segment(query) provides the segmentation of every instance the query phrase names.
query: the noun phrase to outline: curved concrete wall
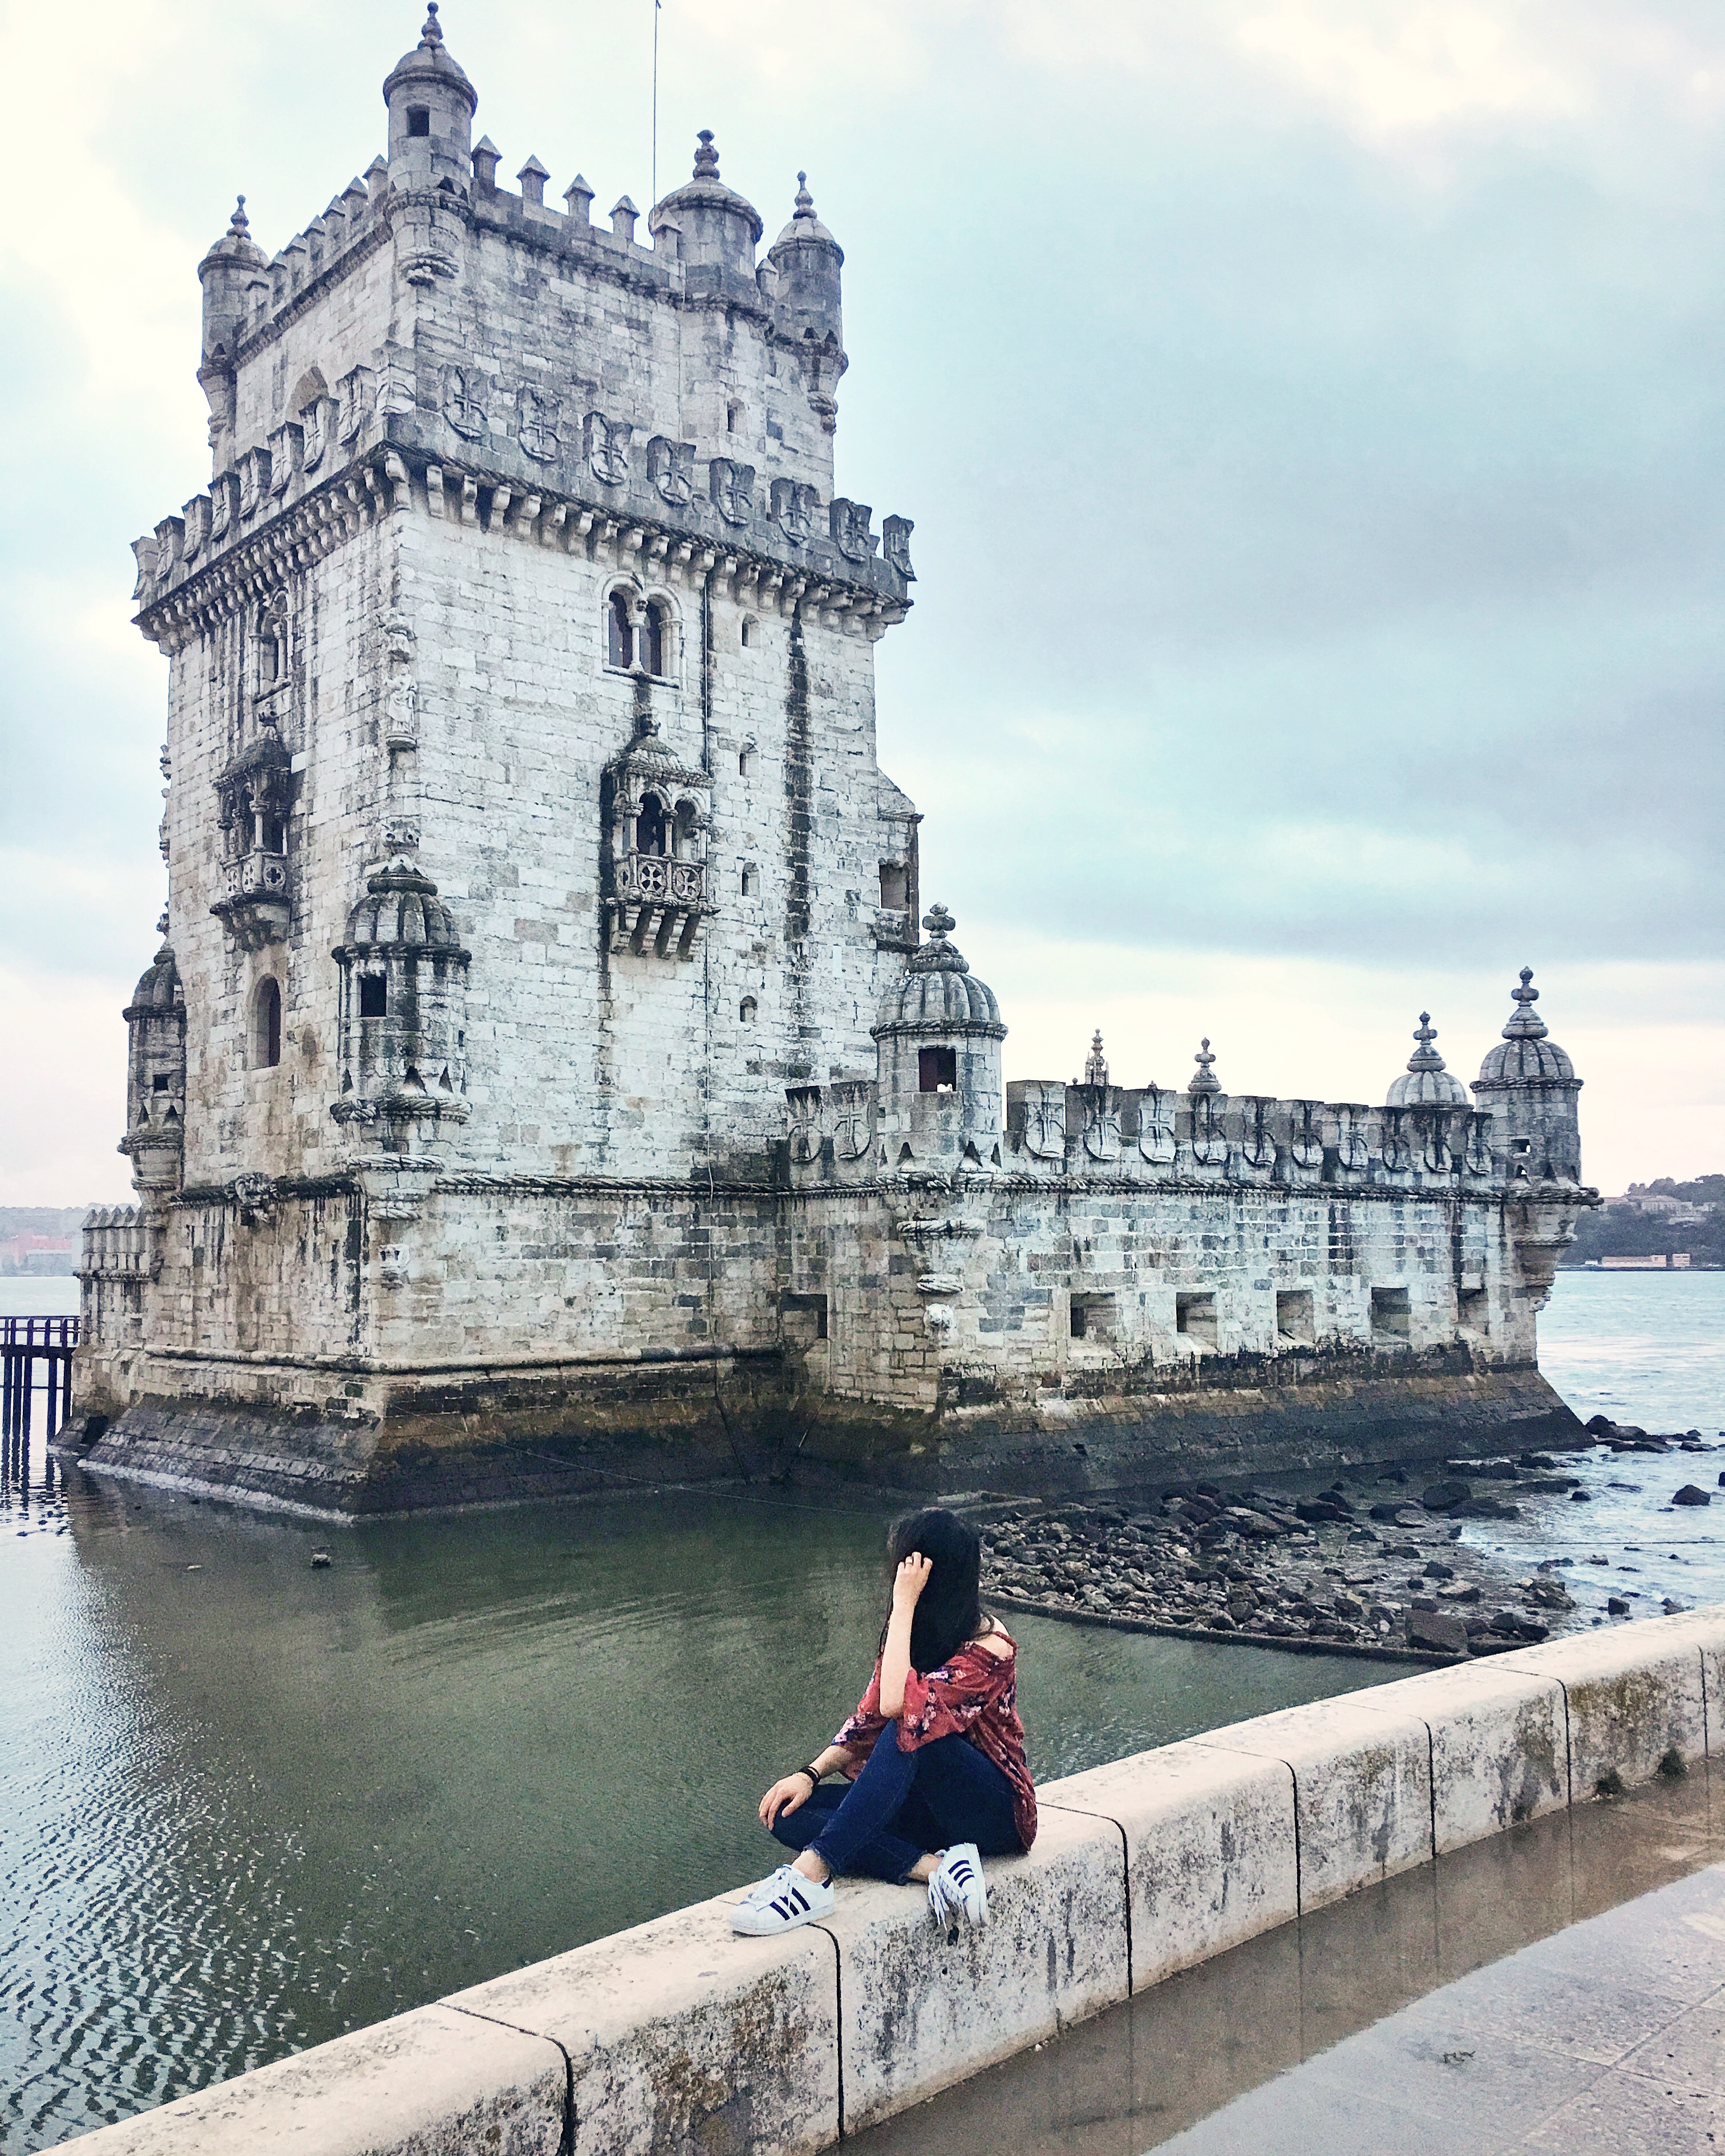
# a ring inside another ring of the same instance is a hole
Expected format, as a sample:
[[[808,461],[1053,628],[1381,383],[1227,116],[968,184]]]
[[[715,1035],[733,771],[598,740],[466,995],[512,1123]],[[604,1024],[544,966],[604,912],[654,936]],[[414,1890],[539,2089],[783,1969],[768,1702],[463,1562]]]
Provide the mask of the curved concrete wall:
[[[644,2156],[660,2148],[815,2151],[1174,1973],[1363,1887],[1549,1810],[1591,1800],[1611,1776],[1626,1788],[1654,1777],[1674,1747],[1685,1764],[1725,1748],[1725,1605],[1441,1671],[1258,1718],[1046,1785],[1038,1844],[1029,1856],[990,1865],[991,1922],[982,1932],[935,1928],[920,1895],[865,1881],[845,1884],[832,1921],[769,1942],[738,1939],[726,1925],[731,1893],[503,1978],[85,2138],[101,2156],[260,2156],[290,2148],[324,2156],[438,2156],[480,2147],[499,2156]]]

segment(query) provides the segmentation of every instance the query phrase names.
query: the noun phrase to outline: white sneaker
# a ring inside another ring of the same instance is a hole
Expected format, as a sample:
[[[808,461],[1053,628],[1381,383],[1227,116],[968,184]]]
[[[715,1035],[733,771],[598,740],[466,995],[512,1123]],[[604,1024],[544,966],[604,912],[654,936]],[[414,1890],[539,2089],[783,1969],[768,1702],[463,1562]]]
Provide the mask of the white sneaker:
[[[831,1913],[836,1899],[831,1881],[816,1884],[788,1863],[752,1889],[743,1901],[732,1910],[730,1922],[732,1931],[747,1936],[767,1936],[796,1928]]]
[[[978,1848],[973,1843],[954,1845],[942,1854],[937,1867],[928,1881],[929,1902],[937,1921],[943,1924],[954,1915],[962,1914],[973,1927],[986,1923],[988,1910],[986,1887]]]

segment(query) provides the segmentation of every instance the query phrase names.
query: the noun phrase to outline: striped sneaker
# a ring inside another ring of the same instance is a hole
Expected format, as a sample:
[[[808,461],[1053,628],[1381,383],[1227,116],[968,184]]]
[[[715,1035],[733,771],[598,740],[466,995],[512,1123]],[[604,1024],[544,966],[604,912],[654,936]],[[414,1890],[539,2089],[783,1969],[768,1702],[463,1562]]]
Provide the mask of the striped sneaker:
[[[978,1847],[973,1844],[957,1845],[943,1852],[927,1884],[930,1905],[937,1921],[943,1924],[954,1916],[962,1914],[972,1926],[981,1926],[987,1921],[987,1892]]]
[[[836,1897],[831,1881],[817,1884],[788,1864],[755,1887],[731,1912],[730,1922],[732,1931],[747,1936],[768,1936],[812,1922],[832,1912]]]

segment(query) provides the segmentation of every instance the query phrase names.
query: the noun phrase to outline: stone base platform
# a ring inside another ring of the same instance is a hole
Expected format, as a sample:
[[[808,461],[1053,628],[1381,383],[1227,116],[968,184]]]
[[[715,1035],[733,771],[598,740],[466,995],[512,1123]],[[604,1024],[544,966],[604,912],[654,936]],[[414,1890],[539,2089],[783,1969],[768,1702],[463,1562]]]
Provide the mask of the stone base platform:
[[[143,1353],[133,1368],[129,1396],[103,1414],[94,1399],[67,1428],[61,1447],[95,1471],[271,1508],[335,1518],[531,1501],[678,1482],[737,1481],[1051,1496],[1145,1489],[1204,1477],[1225,1483],[1288,1471],[1484,1455],[1585,1442],[1579,1423],[1535,1368],[1480,1369],[1464,1353],[1214,1358],[1198,1373],[1130,1372],[1118,1383],[1005,1399],[958,1398],[925,1415],[817,1390],[802,1358],[784,1353],[720,1351],[508,1367],[329,1374],[322,1404],[278,1405],[305,1389],[304,1372],[187,1367]]]

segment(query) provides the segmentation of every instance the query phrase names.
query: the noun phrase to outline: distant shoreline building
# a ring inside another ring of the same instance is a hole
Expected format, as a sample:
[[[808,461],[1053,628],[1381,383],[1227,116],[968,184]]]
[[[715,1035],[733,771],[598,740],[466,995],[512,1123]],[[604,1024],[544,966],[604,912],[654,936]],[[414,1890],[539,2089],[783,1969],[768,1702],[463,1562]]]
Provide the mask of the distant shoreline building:
[[[272,259],[254,244],[243,204],[199,266],[212,480],[136,545],[138,626],[170,658],[164,940],[128,1007],[127,1152],[140,1202],[90,1216],[78,1386],[92,1465],[321,1511],[400,1507],[675,1476],[814,1469],[947,1487],[1107,1486],[1206,1460],[1250,1470],[1359,1450],[1532,1441],[1574,1427],[1535,1368],[1535,1317],[1582,1207],[1576,1077],[1538,1018],[1530,974],[1471,1093],[1445,1069],[1428,1019],[1383,1106],[1228,1093],[1207,1041],[1183,1087],[1116,1083],[1099,1038],[1075,1081],[1002,1083],[1002,1014],[919,890],[918,811],[876,762],[873,649],[911,603],[911,522],[835,490],[843,254],[803,183],[774,243],[702,134],[691,177],[640,218],[625,196],[598,224],[579,175],[554,207],[536,157],[508,190],[434,13],[384,85],[389,148]]]

